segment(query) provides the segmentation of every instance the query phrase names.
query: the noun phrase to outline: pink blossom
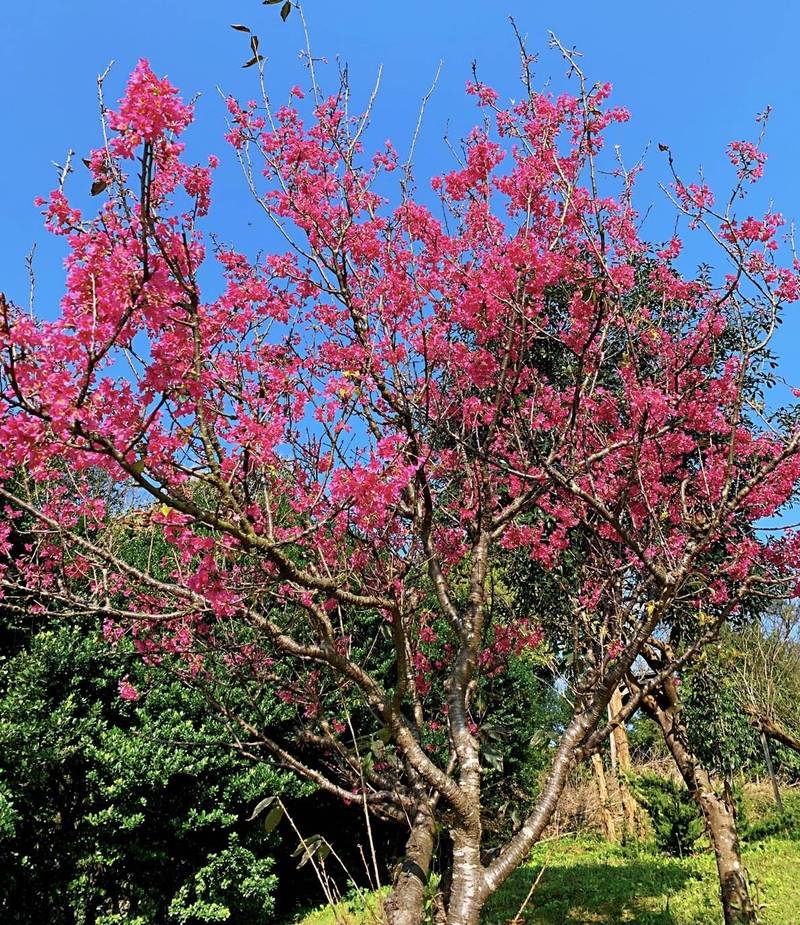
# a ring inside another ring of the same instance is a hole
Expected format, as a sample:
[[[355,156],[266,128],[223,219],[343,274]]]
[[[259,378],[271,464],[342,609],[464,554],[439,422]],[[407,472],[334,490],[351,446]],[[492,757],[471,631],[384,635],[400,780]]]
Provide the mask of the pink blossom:
[[[119,695],[122,700],[129,701],[136,701],[140,698],[140,694],[137,690],[128,680],[127,676],[119,681],[118,684]]]

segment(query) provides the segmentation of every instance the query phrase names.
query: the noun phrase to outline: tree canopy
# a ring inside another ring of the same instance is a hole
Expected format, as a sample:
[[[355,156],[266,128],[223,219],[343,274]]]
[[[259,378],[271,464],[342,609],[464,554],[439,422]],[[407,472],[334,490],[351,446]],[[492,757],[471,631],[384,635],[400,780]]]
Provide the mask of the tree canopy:
[[[523,98],[506,106],[477,76],[467,87],[480,112],[457,167],[431,179],[438,218],[390,142],[368,153],[364,140],[370,112],[351,115],[346,83],[332,94],[293,87],[286,104],[228,99],[229,141],[279,246],[255,259],[203,232],[217,159],[189,163],[182,138],[195,113],[169,82],[141,60],[116,108],[104,109],[105,141],[85,159],[99,206],[88,215],[60,187],[41,200],[48,227],[67,245],[66,292],[55,320],[36,317],[4,297],[0,305],[0,496],[7,507],[0,542],[22,544],[1,575],[11,606],[101,616],[109,640],[128,638],[147,663],[177,659],[182,680],[204,691],[244,749],[264,755],[362,811],[407,827],[407,856],[386,906],[392,923],[418,923],[437,832],[445,827],[453,844],[446,921],[474,924],[485,901],[524,859],[550,820],[571,769],[688,665],[754,602],[795,594],[799,544],[792,530],[764,535],[757,526],[791,504],[800,476],[800,436],[796,408],[765,411],[772,334],[800,281],[797,265],[779,244],[780,214],[738,217],[737,205],[764,169],[760,143],[736,140],[728,147],[733,191],[720,207],[705,183],[684,181],[673,167],[672,201],[688,232],[708,233],[718,247],[724,272],[680,273],[681,240],[643,241],[633,198],[636,173],[608,157],[605,138],[630,116],[609,102],[610,86],[587,83],[572,53],[562,49],[579,84],[576,93],[556,96],[535,88],[523,48]],[[525,815],[487,856],[484,777],[503,741],[488,734],[481,704],[519,660],[533,662],[549,648],[572,660],[570,715],[558,732],[543,785]],[[623,681],[630,693],[617,718],[604,722],[608,703]],[[204,280],[214,266],[224,279],[221,293],[205,295]],[[512,570],[514,555],[530,565],[524,584]],[[122,696],[134,701],[140,692],[127,680]]]

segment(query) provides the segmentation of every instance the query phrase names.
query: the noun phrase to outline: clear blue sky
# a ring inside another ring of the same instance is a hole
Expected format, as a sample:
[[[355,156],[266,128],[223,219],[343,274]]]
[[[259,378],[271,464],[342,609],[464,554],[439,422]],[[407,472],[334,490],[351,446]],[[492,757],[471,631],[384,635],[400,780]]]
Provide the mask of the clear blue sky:
[[[421,176],[450,166],[440,138],[449,119],[454,138],[467,126],[474,111],[462,92],[473,58],[478,61],[482,77],[508,95],[518,95],[516,46],[506,17],[512,13],[540,56],[538,76],[563,83],[564,63],[546,47],[548,29],[582,50],[589,77],[613,82],[616,101],[629,107],[634,119],[617,137],[631,162],[651,142],[649,179],[641,188],[640,210],[659,200],[657,182],[667,177],[655,143],[668,142],[685,173],[702,164],[713,186],[728,182],[729,172],[721,150],[733,138],[754,136],[754,115],[770,103],[774,108],[767,144],[770,158],[758,201],[772,198],[787,217],[800,219],[800,75],[797,64],[800,5],[789,1],[697,0],[540,3],[517,0],[346,0],[305,0],[315,53],[348,62],[355,90],[365,99],[379,64],[384,64],[384,77],[375,117],[375,135],[394,139],[401,154],[406,150],[419,104],[441,57],[445,70],[429,110],[417,162]],[[254,71],[240,68],[246,57],[246,38],[228,26],[243,21],[260,34],[273,90],[305,82],[297,53],[302,44],[300,21],[294,12],[284,25],[276,8],[255,0],[2,0],[0,15],[0,99],[5,141],[0,147],[0,288],[20,302],[27,297],[25,254],[37,242],[38,307],[54,305],[61,289],[60,244],[47,239],[32,200],[55,186],[52,160],[61,161],[70,146],[82,155],[99,142],[95,78],[112,58],[116,63],[107,94],[114,101],[137,58],[148,57],[158,73],[167,73],[186,95],[202,93],[191,143],[198,156],[214,151],[231,160],[223,141],[224,113],[216,85],[245,99],[255,96]],[[211,224],[227,239],[245,239],[258,246],[258,226],[247,225],[254,213],[232,168],[224,164]],[[800,384],[800,305],[779,338],[783,374]],[[657,238],[670,234],[655,210],[649,234]],[[88,184],[81,167],[71,181],[76,192]]]

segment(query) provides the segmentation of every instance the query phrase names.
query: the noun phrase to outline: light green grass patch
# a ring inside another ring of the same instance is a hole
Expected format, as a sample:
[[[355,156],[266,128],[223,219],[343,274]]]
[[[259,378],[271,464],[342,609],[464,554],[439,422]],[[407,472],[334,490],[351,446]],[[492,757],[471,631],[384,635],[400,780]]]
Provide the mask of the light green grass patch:
[[[483,925],[506,925],[515,917],[543,864],[546,869],[521,918],[524,925],[722,925],[714,858],[710,850],[689,858],[675,859],[658,855],[645,848],[624,848],[584,838],[575,840],[563,839],[536,846],[528,864],[516,872],[486,906],[482,919]],[[800,925],[800,840],[772,838],[745,848],[744,859],[751,881],[754,899],[759,903],[762,925]],[[302,918],[298,925],[376,925],[380,920],[380,895],[370,893],[366,901],[357,899],[339,904],[336,910],[324,907]]]
[[[672,859],[643,850],[633,851],[584,839],[537,846],[528,865],[515,873],[485,909],[483,920],[488,925],[503,925],[515,916],[543,863],[546,870],[522,918],[527,925],[663,925],[716,925],[722,921],[714,856],[709,852],[685,859]],[[800,842],[772,839],[746,849],[743,857],[752,883],[754,897],[761,907],[762,925],[800,925]]]

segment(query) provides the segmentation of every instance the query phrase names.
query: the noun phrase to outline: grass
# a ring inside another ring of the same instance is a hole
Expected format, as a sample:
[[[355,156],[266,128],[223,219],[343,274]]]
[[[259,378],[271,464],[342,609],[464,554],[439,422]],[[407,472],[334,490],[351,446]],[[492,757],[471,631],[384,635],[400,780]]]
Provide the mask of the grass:
[[[684,859],[668,858],[642,846],[624,847],[586,837],[558,840],[536,846],[527,865],[517,871],[487,904],[482,917],[483,925],[506,925],[515,917],[540,870],[546,868],[520,921],[526,925],[722,925],[714,858],[710,849]],[[761,925],[800,925],[800,832],[793,837],[775,835],[744,847],[744,860],[750,879],[753,898],[759,904]],[[299,920],[298,925],[375,925],[380,919],[375,893],[363,900],[356,899],[340,904],[335,913],[330,907],[320,909]],[[795,795],[800,809],[800,793]]]
[[[506,923],[516,915],[538,871],[545,865],[544,873],[523,918],[527,925],[686,925],[715,925],[722,922],[714,857],[709,851],[686,859],[671,859],[643,849],[632,851],[586,838],[542,845],[536,848],[528,865],[516,872],[485,908],[483,919],[488,925]],[[745,860],[761,910],[763,925],[798,925],[800,918],[800,843],[793,840],[771,839],[745,850]]]

